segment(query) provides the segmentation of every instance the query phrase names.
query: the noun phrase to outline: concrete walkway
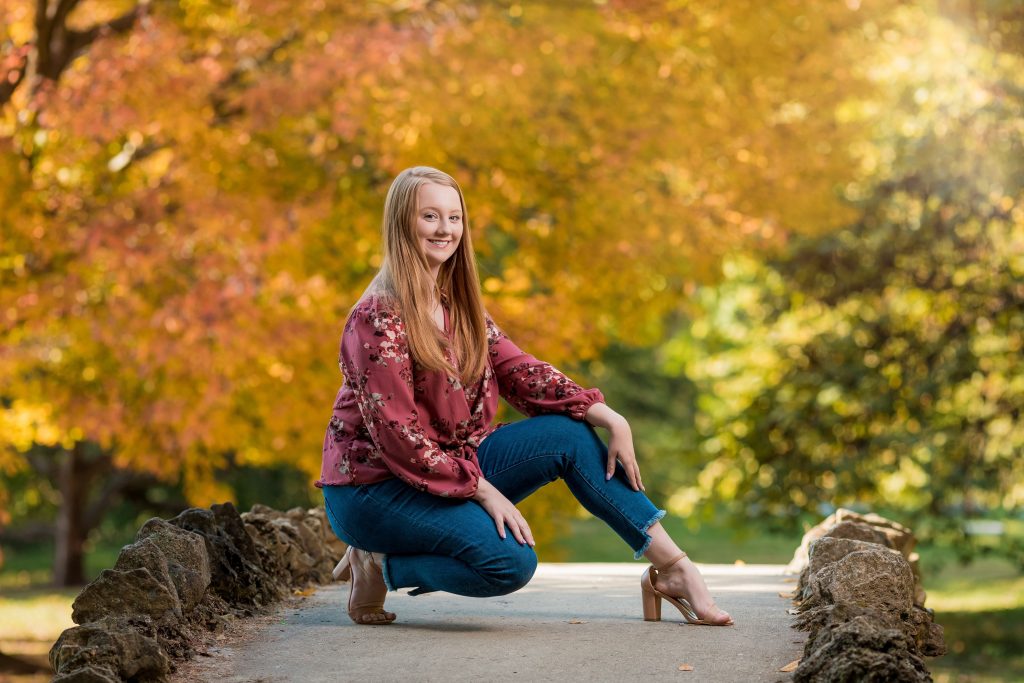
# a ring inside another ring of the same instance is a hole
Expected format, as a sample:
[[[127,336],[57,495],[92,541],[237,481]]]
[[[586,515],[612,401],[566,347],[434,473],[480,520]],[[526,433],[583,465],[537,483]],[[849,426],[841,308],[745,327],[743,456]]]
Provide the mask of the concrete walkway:
[[[788,681],[791,675],[778,670],[800,656],[805,635],[791,629],[790,602],[778,594],[794,590],[792,579],[784,580],[782,565],[699,565],[718,604],[733,615],[735,627],[683,626],[676,610],[663,602],[663,622],[643,622],[638,578],[645,564],[639,563],[541,564],[531,584],[514,594],[498,598],[474,599],[437,593],[411,597],[403,593],[390,593],[386,607],[399,615],[396,624],[364,628],[351,623],[344,610],[349,585],[336,583],[248,625],[208,653],[183,666],[172,680],[247,683],[366,681],[574,681],[670,680],[712,682]],[[693,671],[679,671],[681,664],[692,665]]]

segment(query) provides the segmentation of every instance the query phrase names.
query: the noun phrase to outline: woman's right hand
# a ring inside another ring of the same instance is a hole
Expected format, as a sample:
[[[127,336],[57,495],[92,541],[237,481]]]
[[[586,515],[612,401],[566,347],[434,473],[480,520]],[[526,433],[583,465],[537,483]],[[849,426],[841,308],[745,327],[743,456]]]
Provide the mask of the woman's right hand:
[[[501,538],[506,538],[505,528],[506,524],[518,542],[522,544],[526,543],[533,547],[535,543],[528,524],[519,510],[495,487],[481,477],[479,480],[477,492],[473,497],[493,519],[496,525],[498,533]]]

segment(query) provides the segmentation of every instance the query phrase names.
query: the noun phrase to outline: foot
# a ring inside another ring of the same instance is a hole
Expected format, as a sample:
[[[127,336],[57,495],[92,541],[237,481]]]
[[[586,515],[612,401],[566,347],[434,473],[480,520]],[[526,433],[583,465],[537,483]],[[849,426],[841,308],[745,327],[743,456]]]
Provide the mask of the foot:
[[[730,615],[716,606],[698,569],[688,557],[683,557],[671,566],[658,572],[654,585],[657,590],[667,595],[686,599],[690,604],[699,618],[710,623],[722,625],[733,623]]]
[[[375,624],[390,623],[396,619],[395,613],[382,610],[387,591],[381,566],[371,553],[353,547],[352,570],[352,580],[348,605],[349,615],[354,622],[364,624]]]

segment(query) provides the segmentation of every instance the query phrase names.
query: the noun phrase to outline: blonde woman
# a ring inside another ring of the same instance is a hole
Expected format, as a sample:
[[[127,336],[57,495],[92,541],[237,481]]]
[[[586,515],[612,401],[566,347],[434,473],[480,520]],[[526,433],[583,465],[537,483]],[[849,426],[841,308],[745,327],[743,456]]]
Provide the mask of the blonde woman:
[[[386,591],[412,587],[411,595],[439,591],[484,598],[510,593],[526,585],[537,567],[533,535],[516,503],[560,476],[583,506],[614,529],[633,550],[635,559],[645,556],[652,564],[640,577],[644,619],[660,620],[662,598],[677,608],[689,624],[731,625],[730,615],[716,607],[697,568],[658,522],[665,515],[646,498],[627,421],[606,405],[599,389],[584,389],[554,368],[519,349],[488,317],[483,307],[463,194],[453,177],[435,169],[415,166],[400,173],[390,187],[384,206],[382,267],[348,317],[341,340],[339,364],[344,376],[324,440],[322,474],[316,485],[322,488],[329,520],[336,534],[350,546],[335,575],[352,581],[347,612],[356,624],[388,624],[396,617],[383,608]],[[497,427],[492,424],[500,395],[530,419]],[[595,433],[593,426],[608,430],[607,449]]]

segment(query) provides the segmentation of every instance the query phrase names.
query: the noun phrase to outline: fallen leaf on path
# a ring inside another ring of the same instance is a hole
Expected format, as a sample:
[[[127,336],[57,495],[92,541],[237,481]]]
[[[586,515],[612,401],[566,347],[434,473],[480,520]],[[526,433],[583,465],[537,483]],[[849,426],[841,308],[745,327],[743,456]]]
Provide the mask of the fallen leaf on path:
[[[679,664],[678,669],[680,671],[693,671],[694,669],[692,665],[686,664]]]
[[[798,579],[794,577],[786,577],[788,578],[783,578],[782,581],[784,583],[797,583]]]
[[[792,672],[797,668],[800,663],[801,659],[798,659],[791,662],[778,670],[781,672]]]
[[[307,588],[309,589],[299,590],[298,589],[293,591],[293,595],[307,597],[315,593],[317,588]]]
[[[737,559],[736,561],[735,559],[734,565],[739,566],[745,566],[746,562],[745,561],[741,559]]]
[[[583,624],[587,623],[586,621],[579,619],[572,619],[567,623],[572,624]]]
[[[795,590],[794,592],[779,592],[778,595],[780,598],[792,599],[796,594]]]

